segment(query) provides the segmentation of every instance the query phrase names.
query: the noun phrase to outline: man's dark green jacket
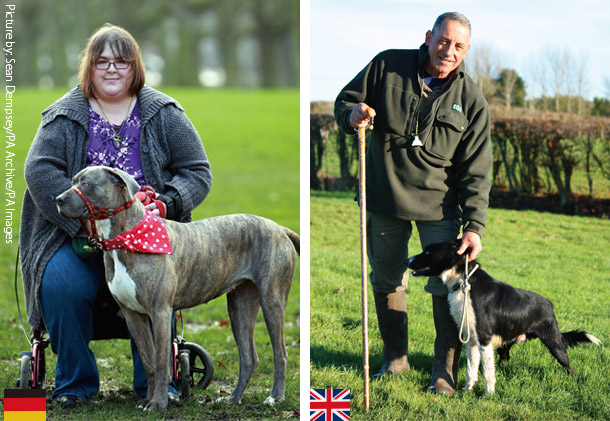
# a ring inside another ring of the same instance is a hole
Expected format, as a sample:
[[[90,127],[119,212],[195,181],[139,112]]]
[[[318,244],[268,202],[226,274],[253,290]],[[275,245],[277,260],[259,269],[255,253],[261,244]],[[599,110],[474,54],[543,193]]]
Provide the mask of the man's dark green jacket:
[[[490,133],[490,118],[488,105],[480,90],[464,71],[462,62],[442,92],[433,102],[427,114],[418,113],[422,90],[423,65],[427,57],[427,47],[423,44],[419,50],[388,50],[380,53],[340,92],[335,103],[335,117],[341,130],[352,134],[356,132],[349,122],[351,111],[356,104],[363,102],[375,109],[374,128],[371,133],[366,155],[367,209],[380,214],[415,221],[435,221],[461,217],[465,230],[481,234],[486,223],[492,163]],[[423,146],[411,146],[419,114],[418,132]]]

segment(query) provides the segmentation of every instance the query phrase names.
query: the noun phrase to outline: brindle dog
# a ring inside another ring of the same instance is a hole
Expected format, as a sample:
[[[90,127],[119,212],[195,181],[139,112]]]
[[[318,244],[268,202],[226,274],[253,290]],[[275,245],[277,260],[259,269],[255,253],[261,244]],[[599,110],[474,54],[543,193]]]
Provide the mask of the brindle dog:
[[[163,219],[173,250],[173,255],[136,253],[113,250],[104,252],[105,275],[110,290],[125,316],[130,331],[140,352],[147,376],[148,390],[147,398],[137,404],[139,408],[166,411],[168,400],[171,318],[172,312],[205,303],[227,293],[228,311],[234,336],[239,352],[240,366],[238,383],[228,400],[238,403],[258,363],[253,334],[257,312],[262,309],[273,349],[274,365],[274,379],[271,393],[265,402],[271,404],[284,400],[287,355],[284,340],[284,319],[287,300],[296,265],[300,244],[299,236],[290,230],[262,217],[243,214],[236,214],[209,218],[186,224]],[[116,209],[132,199],[140,187],[133,178],[123,171],[106,167],[89,167],[78,173],[72,180],[73,187],[56,198],[59,211],[63,216],[79,219],[88,219],[91,215],[86,200],[93,206],[106,209]],[[106,219],[95,222],[104,239],[113,238],[130,230],[144,218],[145,208],[137,199],[132,205]]]

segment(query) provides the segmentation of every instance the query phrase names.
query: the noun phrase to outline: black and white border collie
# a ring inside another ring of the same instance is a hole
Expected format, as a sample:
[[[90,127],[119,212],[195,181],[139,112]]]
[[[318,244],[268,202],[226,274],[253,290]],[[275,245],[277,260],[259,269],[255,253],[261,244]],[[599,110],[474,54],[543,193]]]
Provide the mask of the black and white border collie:
[[[465,319],[461,337],[470,338],[466,343],[467,357],[467,380],[464,392],[471,391],[478,378],[478,369],[481,357],[486,387],[486,396],[494,393],[496,380],[493,347],[498,347],[500,361],[507,361],[509,357],[509,349],[517,342],[524,342],[528,339],[539,338],[568,373],[576,377],[574,370],[570,365],[566,348],[584,342],[591,342],[598,346],[602,343],[592,335],[578,330],[561,333],[554,315],[552,302],[536,293],[516,288],[495,279],[478,267],[477,261],[469,262],[467,271],[471,272],[468,280],[469,288],[465,285],[465,262],[469,249],[462,255],[455,254],[460,244],[460,240],[436,243],[427,246],[421,254],[408,258],[406,263],[414,276],[439,276],[448,289],[448,299],[452,316],[459,329]],[[478,347],[479,352],[474,352],[473,347]],[[466,304],[466,316],[463,310]]]

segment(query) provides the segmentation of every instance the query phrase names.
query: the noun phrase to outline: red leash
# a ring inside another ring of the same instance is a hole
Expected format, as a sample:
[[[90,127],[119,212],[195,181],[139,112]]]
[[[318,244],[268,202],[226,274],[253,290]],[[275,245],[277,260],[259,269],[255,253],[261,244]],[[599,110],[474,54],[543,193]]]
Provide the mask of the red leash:
[[[141,187],[140,191],[136,193],[136,197],[146,206],[154,202],[156,204],[159,211],[159,215],[162,219],[166,217],[166,208],[164,203],[156,198],[157,195],[155,191],[152,187],[146,185]]]

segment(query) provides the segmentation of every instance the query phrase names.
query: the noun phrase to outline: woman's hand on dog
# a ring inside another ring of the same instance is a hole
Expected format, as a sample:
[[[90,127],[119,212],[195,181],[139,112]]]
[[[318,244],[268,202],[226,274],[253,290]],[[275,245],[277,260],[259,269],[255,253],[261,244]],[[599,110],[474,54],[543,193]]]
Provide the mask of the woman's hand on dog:
[[[160,217],[165,218],[167,213],[167,206],[163,201],[159,199],[159,194],[151,189],[147,191],[139,191],[136,195],[140,201],[145,205],[145,209],[151,212],[155,215]],[[152,195],[154,192],[154,200]]]
[[[147,205],[145,205],[145,209],[151,211],[154,215],[164,217],[166,214],[166,207],[164,203],[159,200],[156,200]],[[163,209],[159,208],[163,207]]]

